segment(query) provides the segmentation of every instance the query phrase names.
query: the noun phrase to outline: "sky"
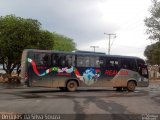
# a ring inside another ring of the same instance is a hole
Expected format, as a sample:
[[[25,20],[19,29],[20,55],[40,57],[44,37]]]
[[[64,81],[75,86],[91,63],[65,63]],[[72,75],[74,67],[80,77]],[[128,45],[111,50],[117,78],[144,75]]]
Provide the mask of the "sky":
[[[137,56],[145,59],[144,54],[143,54],[146,46],[151,44],[151,41],[147,39],[148,37],[145,32],[146,28],[144,24],[144,20],[149,14],[149,9],[151,6],[151,0],[0,0],[0,16],[4,16],[9,14],[13,14],[20,17],[36,19],[42,23],[42,28],[50,31],[51,32],[55,32],[66,36],[73,39],[76,44],[77,50],[82,50],[93,51],[93,47],[92,49],[91,46],[99,46],[96,49],[97,52],[104,52],[108,55],[108,45],[109,39],[108,35],[103,33],[112,34],[116,34],[116,37],[111,36],[111,50],[110,54],[117,55]]]

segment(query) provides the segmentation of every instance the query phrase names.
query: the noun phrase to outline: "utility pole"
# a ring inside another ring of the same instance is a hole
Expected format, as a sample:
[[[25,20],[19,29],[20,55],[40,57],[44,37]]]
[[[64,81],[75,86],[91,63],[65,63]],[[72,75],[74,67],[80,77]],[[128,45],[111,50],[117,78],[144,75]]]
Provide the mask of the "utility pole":
[[[103,33],[109,36],[109,40],[108,49],[108,53],[110,56],[111,44],[111,37],[114,36],[112,37],[116,38],[116,34],[111,34],[113,33],[107,34],[109,33]]]
[[[94,53],[95,52],[95,48],[99,48],[99,46],[89,46],[94,49]]]

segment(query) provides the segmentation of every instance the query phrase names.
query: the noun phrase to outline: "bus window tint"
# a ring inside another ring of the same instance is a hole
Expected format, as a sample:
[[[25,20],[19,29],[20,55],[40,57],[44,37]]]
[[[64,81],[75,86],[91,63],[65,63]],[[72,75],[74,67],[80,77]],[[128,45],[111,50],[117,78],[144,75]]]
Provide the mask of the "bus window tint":
[[[52,65],[51,64],[51,58],[50,54],[44,54],[43,58],[42,56],[42,61],[43,65],[48,66]]]
[[[103,60],[100,60],[99,57],[91,56],[77,56],[77,67],[95,67],[99,68],[101,64],[102,66],[104,64]]]
[[[118,70],[120,68],[121,64],[121,62],[119,58],[110,58],[108,59],[107,59],[106,63],[106,67],[109,69],[117,69]]]
[[[52,62],[53,66],[60,67],[69,67],[74,66],[75,57],[72,55],[58,54],[53,54],[52,57]]]
[[[100,62],[99,57],[91,56],[90,59],[90,65],[91,67],[95,67],[99,68],[100,66]],[[102,61],[101,60],[101,62],[102,62]]]
[[[77,66],[80,67],[89,67],[89,57],[85,56],[77,56]]]
[[[75,61],[74,63],[75,59],[75,56],[71,55],[66,55],[66,60],[65,61],[66,67],[76,66],[75,65]]]
[[[65,65],[65,55],[61,54],[56,54],[58,53],[52,55],[52,62],[53,66],[60,67],[64,67]]]
[[[146,66],[144,61],[140,59],[137,59],[138,70],[141,75],[146,76],[148,75],[147,66]]]
[[[35,53],[34,56],[34,61],[36,62],[36,66],[37,65],[50,66],[51,64],[51,58],[50,54],[46,53]]]
[[[105,67],[105,61],[102,57],[101,59],[100,57],[99,64],[101,68],[104,67]]]
[[[122,67],[123,69],[127,69],[135,71],[137,71],[137,68],[135,59],[122,58]]]

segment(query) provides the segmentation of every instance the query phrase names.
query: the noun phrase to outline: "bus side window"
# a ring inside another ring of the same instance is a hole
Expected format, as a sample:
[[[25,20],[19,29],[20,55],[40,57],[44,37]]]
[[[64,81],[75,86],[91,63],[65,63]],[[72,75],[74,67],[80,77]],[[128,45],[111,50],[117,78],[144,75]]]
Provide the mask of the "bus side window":
[[[103,60],[101,60],[101,62],[99,57],[95,57],[94,60],[94,67],[95,67],[99,68],[102,63],[103,65]]]
[[[120,62],[121,64],[120,59],[116,58],[110,58],[108,59],[107,59],[106,63],[106,67],[109,69],[114,69],[118,70],[120,67]]]
[[[52,55],[52,62],[53,66],[58,67],[65,67],[65,55],[61,54],[56,54],[58,53]]]
[[[34,53],[30,52],[32,53],[29,53],[28,58],[29,56],[29,58],[34,60]]]
[[[52,54],[52,65],[55,67],[59,66],[58,65],[58,55],[56,54]]]
[[[101,64],[102,66],[104,63],[104,61],[102,60],[100,60],[100,58],[96,56],[77,56],[77,66],[80,67],[95,67],[99,68]]]
[[[119,70],[121,66],[121,60],[120,59],[116,59],[114,62],[114,66],[116,70]]]
[[[89,67],[90,65],[90,61],[88,56],[77,56],[77,66],[80,67]]]
[[[44,54],[43,59],[42,57],[43,65],[48,66],[52,65],[51,64],[51,58],[50,54]]]
[[[35,53],[34,56],[34,61],[36,62],[36,66],[37,65],[50,66],[51,64],[51,58],[50,54],[44,53]]]
[[[146,66],[144,61],[140,59],[137,59],[138,70],[140,75],[147,76],[148,74],[147,70],[147,66]]]
[[[84,59],[84,67],[89,67],[90,66],[90,62],[89,57],[84,57],[83,61]]]
[[[104,67],[105,67],[105,60],[101,58],[100,57],[99,64],[101,68]]]
[[[74,63],[75,59],[75,56],[71,55],[66,55],[66,61],[65,59],[66,63],[65,61],[66,67],[76,66],[75,65],[75,61]]]
[[[59,60],[60,62],[60,66],[63,67],[67,67],[65,66],[66,64],[66,60],[65,62],[66,58],[63,54],[62,57],[61,55]]]
[[[83,63],[84,65],[83,60],[83,56],[77,56],[77,62],[76,60],[77,64],[78,67],[83,67]]]
[[[114,68],[114,61],[112,60],[109,61],[109,66],[110,68]]]
[[[66,66],[66,62],[65,59],[66,61],[66,56],[63,54],[57,54],[56,61],[56,66],[61,67],[66,67],[65,64]]]
[[[127,69],[135,71],[137,71],[136,63],[135,59],[126,58],[122,58],[122,67],[123,69]]]
[[[89,61],[90,59],[89,64],[89,66],[92,67],[100,67],[100,64],[99,57],[94,56],[90,56]]]

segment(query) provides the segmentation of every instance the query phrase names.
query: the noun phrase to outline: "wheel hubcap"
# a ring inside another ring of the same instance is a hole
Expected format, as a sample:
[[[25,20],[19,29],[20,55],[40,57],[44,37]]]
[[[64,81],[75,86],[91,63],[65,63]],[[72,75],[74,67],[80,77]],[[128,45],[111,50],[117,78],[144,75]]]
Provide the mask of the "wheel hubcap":
[[[132,90],[135,88],[135,85],[132,81],[129,85],[129,89]]]
[[[70,88],[73,88],[74,86],[74,84],[72,82],[70,85]]]

